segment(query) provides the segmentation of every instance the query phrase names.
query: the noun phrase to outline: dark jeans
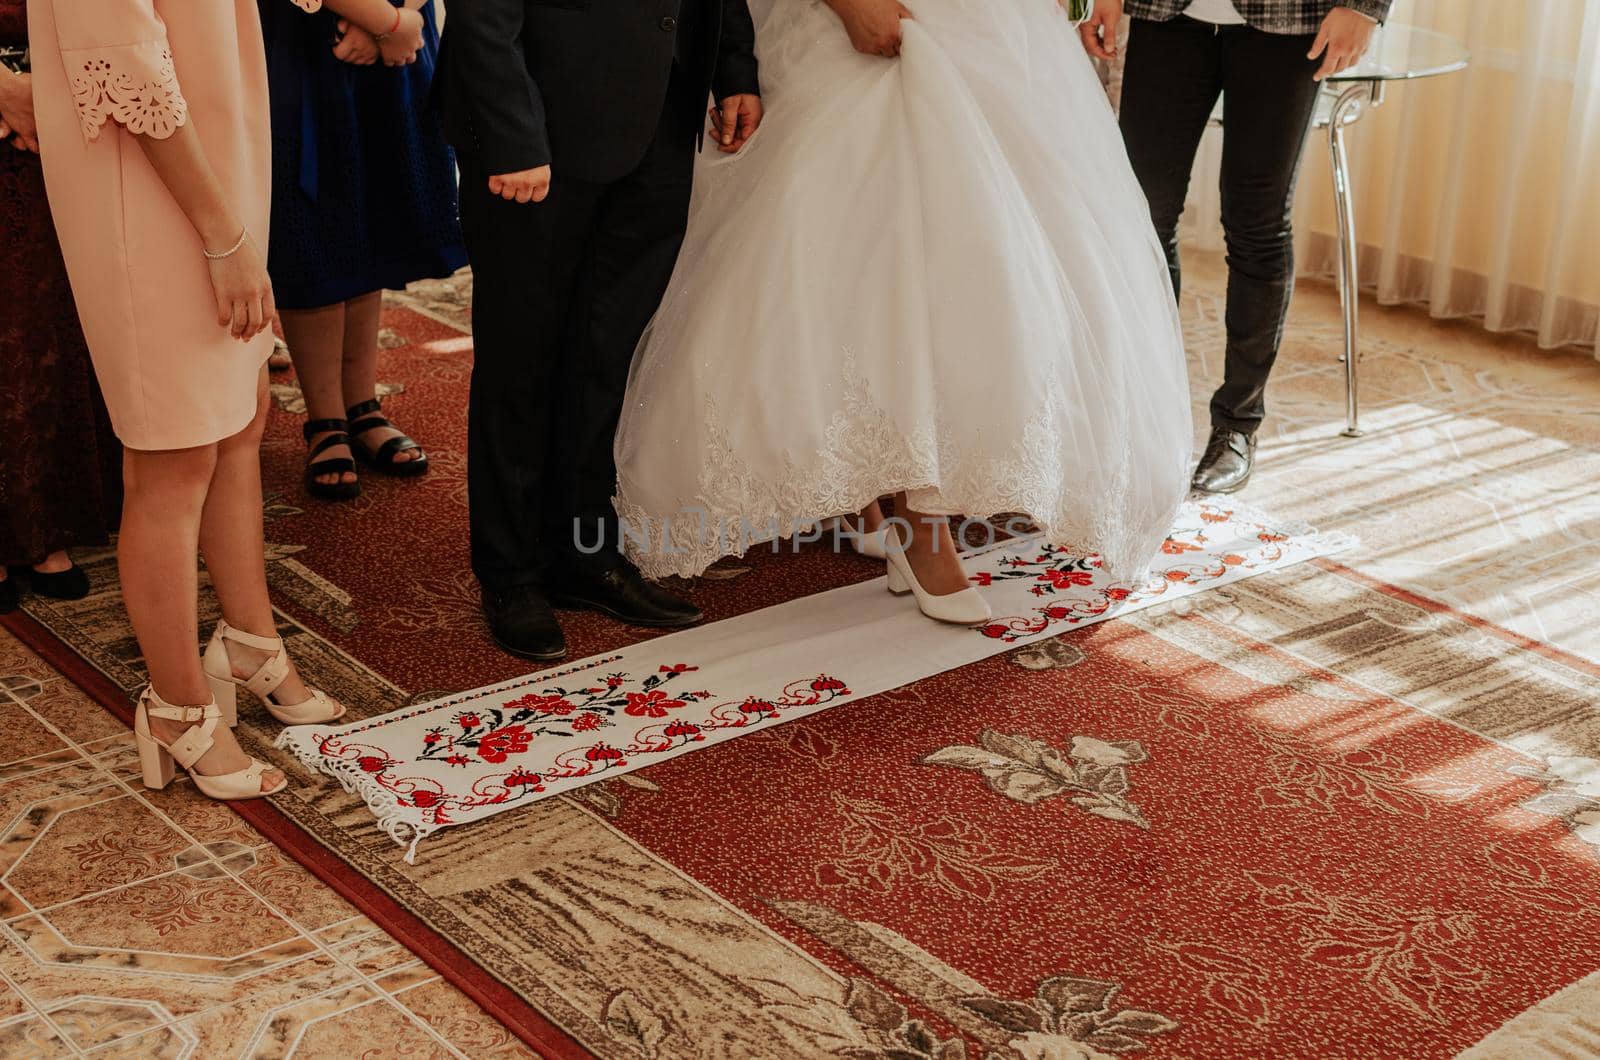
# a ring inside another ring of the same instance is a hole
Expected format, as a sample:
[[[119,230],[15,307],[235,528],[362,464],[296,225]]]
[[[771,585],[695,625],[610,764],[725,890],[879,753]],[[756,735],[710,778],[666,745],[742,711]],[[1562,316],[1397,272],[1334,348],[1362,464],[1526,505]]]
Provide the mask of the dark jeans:
[[[461,221],[474,273],[473,311],[474,365],[470,390],[468,469],[472,564],[480,583],[489,591],[546,583],[550,574],[578,562],[603,569],[619,562],[617,521],[611,502],[616,488],[613,443],[634,350],[670,279],[687,224],[695,141],[703,110],[674,75],[655,139],[635,170],[612,183],[590,183],[563,176],[558,158],[552,166],[551,194],[543,203],[517,204],[490,194],[482,165],[470,155],[461,156]],[[593,548],[603,535],[605,547],[590,556],[575,543]]]
[[[1166,252],[1175,292],[1181,287],[1177,226],[1199,142],[1220,93],[1224,100],[1221,196],[1228,265],[1225,376],[1210,405],[1213,426],[1254,433],[1265,416],[1264,390],[1277,353],[1292,292],[1294,275],[1291,212],[1299,166],[1319,87],[1311,78],[1318,62],[1305,58],[1314,37],[1270,34],[1247,26],[1216,26],[1181,16],[1162,22],[1134,19],[1127,47],[1119,120],[1132,165],[1150,204],[1154,226]]]

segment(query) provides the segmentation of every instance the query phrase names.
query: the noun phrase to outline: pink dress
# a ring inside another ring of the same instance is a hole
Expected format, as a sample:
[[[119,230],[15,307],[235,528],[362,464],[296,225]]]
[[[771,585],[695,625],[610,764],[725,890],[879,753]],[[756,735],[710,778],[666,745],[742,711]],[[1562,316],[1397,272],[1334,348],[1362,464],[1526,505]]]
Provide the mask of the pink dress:
[[[260,248],[267,246],[270,194],[270,140],[266,69],[256,0],[36,0],[29,4],[31,53],[41,152],[48,194],[88,345],[117,435],[129,449],[175,450],[213,443],[242,430],[254,416],[259,372],[273,345],[270,332],[242,345],[217,324],[216,303],[200,238],[146,159],[133,133],[163,138],[192,121],[211,165]],[[292,0],[311,11],[321,0]]]

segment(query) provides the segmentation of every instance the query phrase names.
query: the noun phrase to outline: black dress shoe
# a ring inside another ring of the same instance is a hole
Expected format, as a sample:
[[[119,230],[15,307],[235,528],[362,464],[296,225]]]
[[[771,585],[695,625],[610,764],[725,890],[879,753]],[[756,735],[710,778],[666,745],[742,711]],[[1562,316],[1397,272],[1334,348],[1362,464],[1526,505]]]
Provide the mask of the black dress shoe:
[[[550,600],[558,608],[599,611],[630,625],[658,628],[674,628],[691,625],[700,621],[704,616],[695,606],[646,581],[632,565],[624,563],[605,571],[580,567],[563,572],[551,585]]]
[[[10,613],[18,608],[20,601],[20,596],[17,586],[15,577],[11,576],[0,582],[0,614]]]
[[[88,577],[80,567],[74,565],[61,572],[42,572],[29,568],[25,569],[31,590],[37,595],[58,600],[78,600],[88,596],[91,587]]]
[[[1192,480],[1192,489],[1208,493],[1231,493],[1242,489],[1248,482],[1252,472],[1256,445],[1255,434],[1213,427],[1208,444]]]
[[[496,591],[485,590],[483,598],[484,615],[494,640],[501,649],[517,657],[538,661],[548,661],[563,658],[567,651],[562,630],[544,594],[535,586],[520,586]]]

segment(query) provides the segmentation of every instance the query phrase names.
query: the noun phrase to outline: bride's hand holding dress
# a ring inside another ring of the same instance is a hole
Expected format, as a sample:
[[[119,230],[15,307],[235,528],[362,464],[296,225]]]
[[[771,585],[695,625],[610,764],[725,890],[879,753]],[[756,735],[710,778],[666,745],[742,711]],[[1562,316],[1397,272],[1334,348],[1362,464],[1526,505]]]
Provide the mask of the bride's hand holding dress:
[[[912,14],[899,0],[824,0],[840,18],[853,47],[861,53],[893,58],[899,55],[902,38],[901,20],[914,18]]]

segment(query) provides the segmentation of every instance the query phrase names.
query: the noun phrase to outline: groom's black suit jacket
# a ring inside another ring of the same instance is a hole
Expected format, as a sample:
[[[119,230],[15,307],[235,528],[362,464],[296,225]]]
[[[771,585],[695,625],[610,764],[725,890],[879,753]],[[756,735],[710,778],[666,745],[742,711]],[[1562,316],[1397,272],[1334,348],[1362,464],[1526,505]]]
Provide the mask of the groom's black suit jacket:
[[[640,162],[659,126],[673,64],[676,59],[698,112],[709,98],[758,92],[753,23],[745,0],[450,0],[435,85],[450,142],[490,174],[505,174],[551,163],[557,182],[566,176],[602,184],[620,177]]]

